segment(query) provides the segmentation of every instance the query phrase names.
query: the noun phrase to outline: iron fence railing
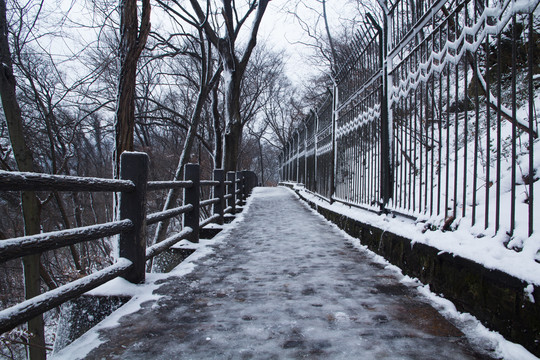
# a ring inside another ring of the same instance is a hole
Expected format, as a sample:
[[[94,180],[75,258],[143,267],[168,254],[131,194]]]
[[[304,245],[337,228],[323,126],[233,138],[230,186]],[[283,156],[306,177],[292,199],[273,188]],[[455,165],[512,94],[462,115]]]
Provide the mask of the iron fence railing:
[[[535,106],[540,101],[534,90],[540,86],[540,17],[533,15],[540,1],[449,0],[411,1],[397,0],[381,4],[383,9],[380,24],[370,15],[352,42],[345,62],[336,73],[333,95],[298,128],[307,128],[289,142],[280,157],[282,163],[281,180],[304,182],[307,189],[331,201],[338,201],[375,211],[392,212],[427,221],[435,227],[448,228],[464,222],[490,233],[504,231],[513,236],[519,221],[517,214],[526,214],[527,224],[524,236],[530,236],[534,229],[534,185],[539,176],[534,171],[534,154],[538,147],[538,118]],[[300,142],[305,151],[298,152]]]

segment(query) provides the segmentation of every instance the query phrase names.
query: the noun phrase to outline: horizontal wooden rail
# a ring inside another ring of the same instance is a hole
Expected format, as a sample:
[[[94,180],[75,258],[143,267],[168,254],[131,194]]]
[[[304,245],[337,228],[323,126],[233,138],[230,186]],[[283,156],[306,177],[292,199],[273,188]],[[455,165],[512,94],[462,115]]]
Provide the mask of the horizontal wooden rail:
[[[203,206],[212,205],[217,203],[221,201],[221,199],[219,198],[211,198],[206,200],[200,201],[200,205],[201,207]]]
[[[29,255],[36,254],[55,249],[83,242],[119,234],[122,232],[131,230],[134,224],[128,219],[118,221],[72,229],[64,230],[5,240],[0,241],[0,262],[1,262]]]
[[[150,181],[147,185],[147,191],[166,190],[181,188],[189,188],[193,186],[193,182],[191,181]]]
[[[97,272],[27,300],[7,309],[0,311],[0,333],[6,332],[38,315],[56,307],[67,301],[76,297],[105,283],[127,272],[133,266],[132,262],[121,257],[116,263]]]
[[[48,191],[52,190],[59,191],[66,191],[107,192],[129,192],[135,190],[135,185],[132,181],[126,180],[109,179],[89,177],[82,177],[23,172],[10,172],[0,170],[0,191]]]
[[[193,206],[189,204],[190,205],[186,205],[171,209],[156,213],[151,214],[146,217],[146,224],[149,225],[168,219],[169,219],[178,215],[183,214],[193,209]]]
[[[180,232],[150,247],[146,251],[146,261],[160,254],[168,249],[180,241],[188,238],[188,236],[193,232],[193,228],[187,227]]]
[[[220,182],[219,181],[209,180],[201,180],[200,182],[200,186],[216,186],[220,184]]]
[[[201,222],[200,221],[200,226],[201,228],[205,226],[218,220],[220,215],[218,214],[216,214],[209,217]]]

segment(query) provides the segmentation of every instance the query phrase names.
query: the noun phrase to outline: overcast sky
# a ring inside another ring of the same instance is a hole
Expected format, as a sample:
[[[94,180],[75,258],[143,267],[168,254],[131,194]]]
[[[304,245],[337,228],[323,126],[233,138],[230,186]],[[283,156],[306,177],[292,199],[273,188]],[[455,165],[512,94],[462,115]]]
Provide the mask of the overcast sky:
[[[311,24],[315,24],[317,20],[317,15],[311,10],[301,5],[296,5],[297,1],[283,0],[271,0],[261,24],[259,37],[261,41],[267,41],[272,44],[275,50],[284,50],[287,63],[286,70],[287,74],[293,82],[302,84],[312,75],[318,71],[314,63],[313,65],[309,57],[312,53],[312,49],[302,43],[311,41],[300,26],[298,20],[289,12],[294,12],[307,23]],[[327,0],[327,9],[330,27],[336,29],[343,23],[352,18],[357,16],[357,12],[354,6],[350,2],[343,0]],[[318,1],[310,0],[305,0],[318,12],[322,13],[322,6]]]
[[[304,44],[312,42],[301,27],[294,13],[313,28],[319,19],[319,26],[323,25],[317,13],[322,13],[322,6],[319,1],[311,0],[302,0],[313,8],[311,10],[302,4],[300,0],[271,0],[263,19],[259,33],[259,43],[266,42],[267,46],[275,51],[283,51],[286,64],[285,72],[295,84],[304,85],[312,75],[320,71],[310,56],[314,51]],[[50,2],[49,14],[41,19],[46,23],[50,23],[52,18],[57,17],[59,18],[69,10],[69,16],[72,22],[67,30],[72,35],[67,38],[54,38],[49,45],[42,38],[41,45],[48,49],[59,60],[66,58],[90,44],[99,33],[99,24],[93,23],[97,28],[89,29],[82,26],[78,28],[77,23],[90,25],[92,17],[91,1],[69,0],[58,0],[59,7],[54,5],[56,1]],[[336,29],[347,20],[357,16],[357,11],[351,1],[343,0],[327,0],[327,8],[330,27]],[[151,20],[153,30],[158,31],[160,27],[167,26],[162,14],[157,6],[153,7]],[[248,31],[254,16],[246,22],[244,31]],[[72,75],[77,78],[78,69],[74,68]],[[327,36],[320,27],[321,36]]]

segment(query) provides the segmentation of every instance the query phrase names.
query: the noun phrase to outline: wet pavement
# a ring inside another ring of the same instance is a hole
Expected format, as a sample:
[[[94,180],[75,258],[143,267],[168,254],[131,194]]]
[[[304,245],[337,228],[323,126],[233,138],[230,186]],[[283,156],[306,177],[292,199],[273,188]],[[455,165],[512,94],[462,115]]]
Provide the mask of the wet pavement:
[[[87,358],[98,359],[416,359],[486,359],[490,358],[473,350],[464,334],[442,317],[414,288],[400,283],[397,274],[375,260],[371,254],[353,247],[344,235],[306,207],[289,190],[281,188],[255,189],[254,198],[245,213],[245,219],[234,227],[226,240],[216,245],[212,254],[194,262],[198,265],[193,272],[182,277],[170,277],[155,292],[165,295],[158,300],[145,303],[139,311],[121,318],[119,327],[100,330],[100,339],[104,342],[88,354]]]

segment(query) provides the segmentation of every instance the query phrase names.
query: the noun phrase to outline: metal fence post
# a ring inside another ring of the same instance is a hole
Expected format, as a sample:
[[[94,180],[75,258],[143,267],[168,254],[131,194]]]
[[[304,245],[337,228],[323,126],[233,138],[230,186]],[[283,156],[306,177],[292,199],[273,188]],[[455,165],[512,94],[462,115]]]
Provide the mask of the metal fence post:
[[[296,144],[296,150],[295,148],[296,154],[296,164],[295,171],[296,175],[295,178],[295,182],[298,184],[300,181],[300,150],[299,152],[300,146],[300,134],[298,130],[296,130],[297,139]]]
[[[213,205],[213,210],[214,214],[219,214],[218,224],[223,225],[224,221],[224,214],[225,202],[224,195],[225,191],[224,186],[224,169],[214,169],[214,181],[218,181],[220,184],[214,186],[214,198],[219,198],[219,202]]]
[[[318,180],[318,144],[319,122],[319,117],[317,112],[313,110],[314,114],[315,127],[314,134],[314,178],[313,189],[309,189],[312,190],[316,193],[320,193],[319,185],[320,183]]]
[[[331,205],[333,203],[336,189],[337,167],[337,162],[336,139],[336,126],[338,113],[337,111],[339,98],[338,89],[336,85],[334,85],[332,91],[332,102],[331,107],[332,111],[331,116],[332,126],[331,124],[332,134],[331,132],[332,140],[332,150],[331,166],[330,181],[328,197]]]
[[[283,180],[282,173],[282,152],[280,152],[280,154],[278,156],[278,172],[279,178],[278,182],[281,182]]]
[[[148,166],[149,160],[147,154],[130,152],[123,152],[120,158],[120,179],[132,181],[136,187],[134,191],[120,193],[119,202],[119,220],[127,219],[131,220],[134,226],[132,230],[120,234],[118,239],[119,256],[127,259],[133,262],[133,270],[123,276],[127,280],[133,283],[142,283],[145,279],[146,247],[146,190],[148,178]]]
[[[393,158],[391,142],[392,143],[389,118],[388,97],[388,76],[387,53],[387,45],[386,47],[388,33],[386,15],[383,18],[383,27],[381,27],[370,13],[365,14],[376,29],[379,37],[379,64],[383,77],[381,96],[380,98],[381,104],[381,113],[380,117],[381,123],[381,140],[380,187],[382,202],[380,205],[382,211],[386,211],[386,206],[392,197],[393,182],[392,161]]]
[[[304,135],[305,133],[304,140],[304,188],[307,188],[308,169],[307,160],[307,142],[308,130],[307,125],[305,120],[303,123],[305,130]]]
[[[232,172],[227,172],[227,179],[230,183],[228,186],[228,195],[232,196],[228,199],[228,204],[232,209],[231,214],[235,215],[236,211],[236,195],[235,191],[236,187],[236,179],[235,172],[231,171]]]
[[[189,180],[193,182],[193,186],[189,188],[184,188],[184,205],[192,204],[193,208],[190,212],[184,213],[183,222],[183,228],[189,227],[193,229],[193,231],[186,240],[188,240],[194,243],[199,243],[199,229],[200,211],[199,207],[200,195],[200,171],[199,164],[185,164],[184,180],[188,181]]]

